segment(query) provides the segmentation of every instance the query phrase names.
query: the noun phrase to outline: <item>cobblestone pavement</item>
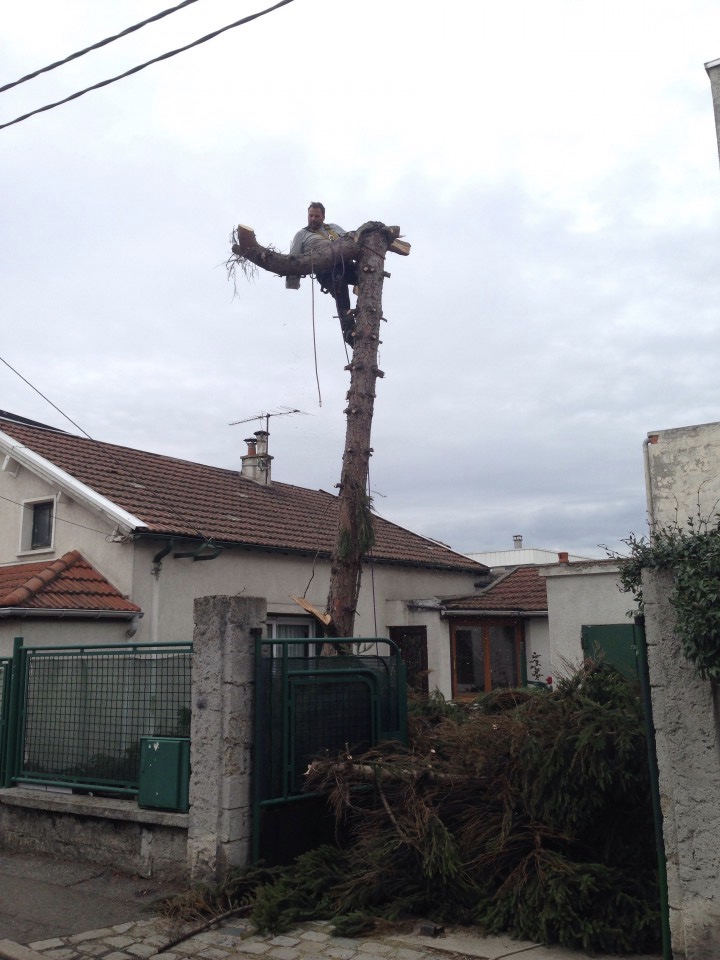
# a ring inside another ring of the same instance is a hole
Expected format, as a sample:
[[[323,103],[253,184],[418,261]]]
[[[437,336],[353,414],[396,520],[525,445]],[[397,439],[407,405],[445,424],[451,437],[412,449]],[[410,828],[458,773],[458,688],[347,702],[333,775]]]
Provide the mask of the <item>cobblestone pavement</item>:
[[[25,947],[8,940],[0,940],[0,960],[171,960],[336,960],[503,960],[509,958],[528,960],[578,960],[586,955],[569,950],[499,937],[484,937],[472,929],[449,930],[445,936],[435,938],[393,931],[364,938],[351,939],[333,936],[327,922],[309,922],[283,935],[259,934],[241,919],[231,918],[213,928],[194,933],[192,928],[156,917],[116,925],[83,933],[34,942]],[[637,957],[633,960],[660,960],[654,957]]]
[[[9,960],[34,960],[31,953],[46,960],[147,960],[156,956],[164,960],[241,960],[264,957],[268,960],[390,960],[428,960],[489,957],[489,952],[459,953],[453,950],[411,946],[393,938],[351,939],[331,936],[328,923],[314,922],[283,935],[258,934],[241,921],[231,920],[225,925],[201,932],[173,944],[176,939],[191,931],[166,920],[153,918],[73,935],[35,942],[15,950],[9,941],[0,941],[0,956]],[[515,943],[509,956],[534,946]]]

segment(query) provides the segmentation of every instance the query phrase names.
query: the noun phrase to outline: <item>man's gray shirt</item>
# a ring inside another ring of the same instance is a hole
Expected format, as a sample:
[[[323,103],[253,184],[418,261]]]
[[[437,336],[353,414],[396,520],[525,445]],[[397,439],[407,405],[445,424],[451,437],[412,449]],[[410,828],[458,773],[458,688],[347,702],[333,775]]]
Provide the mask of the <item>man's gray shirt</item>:
[[[314,250],[325,249],[327,244],[333,241],[327,230],[331,230],[339,237],[345,236],[346,232],[343,228],[336,224],[330,223],[325,223],[315,231],[307,227],[301,229],[294,236],[289,255],[296,256],[307,254]],[[300,285],[300,278],[296,276],[287,276],[286,281],[286,287],[292,289],[298,289]]]

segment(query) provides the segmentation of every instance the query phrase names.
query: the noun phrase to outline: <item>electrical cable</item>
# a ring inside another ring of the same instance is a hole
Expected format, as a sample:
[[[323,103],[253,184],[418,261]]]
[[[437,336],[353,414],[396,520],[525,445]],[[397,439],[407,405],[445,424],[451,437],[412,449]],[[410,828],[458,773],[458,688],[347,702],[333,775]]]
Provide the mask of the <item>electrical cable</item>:
[[[103,535],[107,538],[109,535],[107,530],[101,530],[60,517],[55,512],[54,521],[63,523]],[[25,508],[25,504],[0,494],[0,499],[12,504]]]
[[[163,11],[139,23],[135,24],[112,36],[106,38],[51,64],[34,71],[13,82],[0,86],[0,94],[45,73],[49,72],[74,60],[94,50],[98,49],[134,32],[149,24],[157,21],[197,1],[198,0],[184,0],[176,6]]]
[[[35,392],[48,403],[63,417],[67,420],[100,450],[105,458],[111,456],[102,443],[91,436],[77,423],[46,396],[6,360],[0,355],[0,361],[14,373]],[[178,512],[174,503],[166,498],[159,492],[146,483],[146,487],[163,505],[167,507],[170,513],[189,528],[194,530],[197,536],[207,542],[211,539],[206,536],[195,524]],[[117,464],[115,459],[111,458],[112,465],[116,470]]]
[[[71,101],[91,91],[104,87],[134,74],[153,64],[177,55],[214,38],[229,30],[250,22],[294,1],[292,0],[280,0],[274,5],[219,29],[184,46],[163,54],[107,80],[101,81],[60,100],[46,105],[0,125],[0,130],[21,122],[39,113],[47,111]]]

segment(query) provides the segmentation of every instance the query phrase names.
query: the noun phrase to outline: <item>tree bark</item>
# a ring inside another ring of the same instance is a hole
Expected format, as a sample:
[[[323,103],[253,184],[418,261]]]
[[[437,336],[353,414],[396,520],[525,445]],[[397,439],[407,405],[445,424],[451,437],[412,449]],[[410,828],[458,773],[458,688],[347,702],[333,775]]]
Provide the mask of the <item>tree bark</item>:
[[[232,249],[238,261],[245,260],[281,276],[299,276],[330,269],[337,262],[339,242],[343,258],[356,260],[358,268],[358,295],[352,360],[346,368],[350,371],[350,388],[347,395],[347,424],[338,499],[339,518],[335,547],[332,555],[327,610],[331,620],[325,632],[331,638],[352,638],[361,578],[363,556],[373,547],[373,523],[367,486],[371,448],[370,444],[376,380],[384,375],[377,365],[382,306],[385,254],[399,236],[399,227],[369,221],[352,235],[336,242],[325,252],[293,258],[259,245],[251,228],[238,227]],[[338,644],[326,644],[323,653],[336,653],[341,649]],[[399,242],[394,251],[406,256],[410,246]]]

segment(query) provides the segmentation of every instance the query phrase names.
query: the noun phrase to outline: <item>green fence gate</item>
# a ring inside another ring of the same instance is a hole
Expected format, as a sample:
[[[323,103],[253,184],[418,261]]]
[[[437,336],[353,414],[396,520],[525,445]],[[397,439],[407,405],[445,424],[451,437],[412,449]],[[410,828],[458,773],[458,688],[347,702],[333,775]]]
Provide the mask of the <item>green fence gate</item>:
[[[255,860],[260,856],[262,816],[268,809],[318,795],[304,790],[304,776],[310,762],[318,756],[357,755],[382,740],[407,741],[407,700],[405,668],[397,645],[385,638],[339,640],[354,651],[348,655],[318,656],[318,642],[300,643],[297,638],[282,640],[257,637],[255,653],[255,718],[253,852]]]

